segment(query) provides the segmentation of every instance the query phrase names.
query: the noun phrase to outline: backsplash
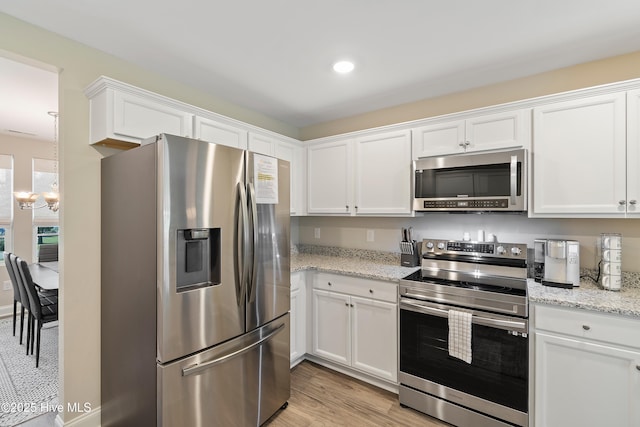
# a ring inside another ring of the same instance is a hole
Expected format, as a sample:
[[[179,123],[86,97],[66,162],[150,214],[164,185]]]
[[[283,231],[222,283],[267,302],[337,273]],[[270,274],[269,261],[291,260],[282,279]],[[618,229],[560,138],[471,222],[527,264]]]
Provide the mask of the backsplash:
[[[400,264],[400,252],[390,252],[351,248],[302,244],[291,244],[291,254],[307,254],[338,257],[343,258],[353,258],[364,259],[385,264]],[[623,271],[622,278],[622,288],[640,288],[640,273]],[[590,277],[594,283],[598,275],[598,271],[593,269],[581,268],[580,275],[584,280],[585,276]],[[598,282],[597,286],[602,287]]]

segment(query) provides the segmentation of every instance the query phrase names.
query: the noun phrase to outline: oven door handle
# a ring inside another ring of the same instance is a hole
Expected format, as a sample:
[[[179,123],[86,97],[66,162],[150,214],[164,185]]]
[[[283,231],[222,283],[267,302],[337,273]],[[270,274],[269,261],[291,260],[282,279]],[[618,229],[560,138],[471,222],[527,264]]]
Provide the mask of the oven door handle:
[[[528,332],[527,320],[507,320],[484,316],[480,313],[476,311],[472,311],[472,323],[479,325],[512,331],[516,331],[526,333]],[[433,305],[427,302],[414,302],[405,298],[400,298],[400,309],[406,309],[412,311],[444,318],[448,318],[448,314],[449,310],[441,306]]]

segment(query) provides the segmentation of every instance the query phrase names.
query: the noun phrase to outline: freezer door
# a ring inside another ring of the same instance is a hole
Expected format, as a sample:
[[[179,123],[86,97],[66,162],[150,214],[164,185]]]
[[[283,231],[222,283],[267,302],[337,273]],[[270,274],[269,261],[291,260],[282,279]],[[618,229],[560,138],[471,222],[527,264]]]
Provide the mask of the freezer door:
[[[239,250],[242,233],[240,190],[244,188],[245,162],[244,150],[168,135],[161,135],[158,145],[157,229],[157,361],[164,363],[192,354],[245,333],[245,313],[244,294],[238,276],[241,272]]]
[[[278,410],[290,397],[289,346],[289,313],[263,327],[223,344],[185,359],[157,367],[158,389],[158,426],[173,427],[257,426],[262,424]]]
[[[253,230],[252,249],[250,256],[251,267],[247,287],[247,302],[246,323],[248,331],[272,320],[289,311],[290,307],[290,164],[286,161],[254,153],[247,153],[247,181],[250,219]]]

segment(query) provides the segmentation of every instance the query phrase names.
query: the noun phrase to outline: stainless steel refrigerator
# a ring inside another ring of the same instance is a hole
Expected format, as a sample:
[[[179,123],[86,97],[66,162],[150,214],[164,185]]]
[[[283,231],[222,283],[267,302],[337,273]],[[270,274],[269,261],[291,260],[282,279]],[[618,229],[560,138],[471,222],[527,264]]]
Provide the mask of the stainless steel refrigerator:
[[[103,158],[101,175],[101,413],[103,426],[253,426],[262,424],[287,402],[290,396],[289,349],[290,263],[289,199],[290,177],[289,162],[225,146],[164,134],[143,143],[140,147]]]

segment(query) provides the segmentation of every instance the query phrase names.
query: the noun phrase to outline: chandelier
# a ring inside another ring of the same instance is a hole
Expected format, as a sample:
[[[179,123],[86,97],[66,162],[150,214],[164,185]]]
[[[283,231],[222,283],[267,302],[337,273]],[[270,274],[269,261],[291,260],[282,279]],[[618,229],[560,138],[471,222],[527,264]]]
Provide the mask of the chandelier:
[[[53,165],[54,171],[54,181],[51,185],[51,192],[43,192],[42,195],[45,201],[45,204],[39,206],[35,206],[35,202],[39,198],[40,194],[32,192],[19,191],[14,193],[14,196],[21,210],[28,209],[37,209],[47,207],[54,212],[57,212],[59,208],[59,198],[57,178],[57,165],[58,161],[57,157],[58,123],[58,113],[51,111],[47,113],[54,118],[54,161]]]

